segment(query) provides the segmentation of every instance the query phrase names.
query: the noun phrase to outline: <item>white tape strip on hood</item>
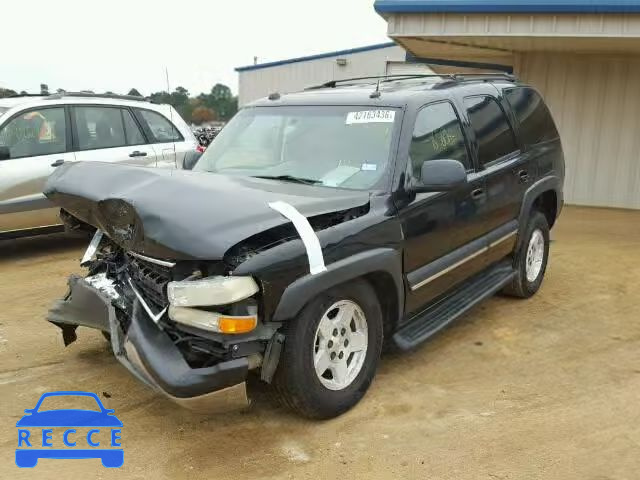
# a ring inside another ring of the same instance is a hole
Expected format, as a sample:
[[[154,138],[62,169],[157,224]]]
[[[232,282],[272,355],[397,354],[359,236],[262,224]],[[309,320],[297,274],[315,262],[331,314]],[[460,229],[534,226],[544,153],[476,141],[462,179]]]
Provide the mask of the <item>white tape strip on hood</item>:
[[[310,271],[312,275],[326,271],[322,250],[319,239],[305,216],[304,216],[291,205],[282,201],[278,201],[269,203],[269,207],[273,209],[291,221],[296,229],[306,248]]]

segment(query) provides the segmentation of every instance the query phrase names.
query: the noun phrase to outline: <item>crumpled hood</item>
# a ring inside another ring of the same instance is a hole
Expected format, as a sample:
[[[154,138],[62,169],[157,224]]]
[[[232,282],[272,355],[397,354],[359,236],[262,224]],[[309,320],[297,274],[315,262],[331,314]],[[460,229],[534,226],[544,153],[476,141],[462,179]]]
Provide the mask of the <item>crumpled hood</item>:
[[[365,205],[369,202],[369,193],[251,178],[187,171],[138,167],[95,162],[79,162],[62,165],[49,177],[43,193],[57,205],[81,220],[105,231],[109,237],[124,248],[149,255],[177,259],[220,260],[229,248],[249,237],[290,221],[268,206],[270,202],[282,201],[290,204],[307,217],[344,210]]]

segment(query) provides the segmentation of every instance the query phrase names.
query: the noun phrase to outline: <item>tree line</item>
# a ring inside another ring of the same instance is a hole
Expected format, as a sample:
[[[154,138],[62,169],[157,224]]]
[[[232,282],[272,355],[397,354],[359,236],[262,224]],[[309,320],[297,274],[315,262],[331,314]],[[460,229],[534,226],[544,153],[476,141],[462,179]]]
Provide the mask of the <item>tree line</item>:
[[[238,104],[237,96],[234,96],[228,86],[218,83],[212,87],[209,93],[201,93],[196,96],[191,96],[188,90],[180,86],[176,87],[173,92],[163,91],[151,93],[147,98],[155,102],[172,105],[177,110],[187,123],[200,124],[213,121],[227,121],[237,112]],[[24,90],[19,92],[5,88],[0,88],[0,98],[28,94]],[[144,97],[137,88],[131,88],[127,94],[137,96]],[[41,84],[41,94],[46,95],[50,93],[47,84]],[[65,93],[64,89],[58,88],[55,93]],[[89,90],[84,90],[85,93],[95,93]],[[109,91],[105,94],[115,94]]]

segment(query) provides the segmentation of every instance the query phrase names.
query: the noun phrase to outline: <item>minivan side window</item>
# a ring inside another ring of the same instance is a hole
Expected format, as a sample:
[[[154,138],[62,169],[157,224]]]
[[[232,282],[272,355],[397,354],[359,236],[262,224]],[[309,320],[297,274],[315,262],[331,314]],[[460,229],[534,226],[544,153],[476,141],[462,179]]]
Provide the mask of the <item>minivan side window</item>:
[[[91,106],[74,106],[73,113],[77,132],[78,150],[88,150],[126,146],[124,126],[120,108]]]
[[[505,97],[515,114],[520,125],[520,131],[525,145],[532,145],[556,139],[560,136],[559,135],[548,108],[544,101],[538,93],[531,88],[523,87],[509,88],[504,91]]]
[[[67,149],[66,140],[66,133],[67,125],[64,107],[57,107],[29,111],[20,114],[8,122],[0,131],[0,147],[7,147],[11,159],[17,158],[64,153]]]
[[[175,126],[161,114],[149,110],[141,109],[135,109],[144,122],[146,123],[154,141],[158,143],[181,141],[184,139]]]
[[[409,152],[413,176],[419,180],[423,162],[438,159],[451,159],[460,161],[467,170],[471,168],[465,140],[460,121],[452,105],[448,102],[443,102],[428,105],[420,110],[416,119]]]
[[[478,143],[478,158],[480,165],[485,165],[508,155],[518,150],[514,133],[504,112],[495,98],[488,96],[474,96],[464,98],[464,104]]]

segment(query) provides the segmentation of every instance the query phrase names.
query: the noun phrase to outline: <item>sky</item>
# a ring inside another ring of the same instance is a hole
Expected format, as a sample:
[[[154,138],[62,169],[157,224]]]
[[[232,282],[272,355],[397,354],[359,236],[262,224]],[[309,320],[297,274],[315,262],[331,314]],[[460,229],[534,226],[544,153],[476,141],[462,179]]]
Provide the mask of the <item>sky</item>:
[[[145,95],[168,88],[164,69],[168,69],[170,89],[183,85],[193,95],[210,89],[216,82],[227,84],[236,94],[238,79],[234,67],[252,64],[255,55],[260,63],[368,45],[388,41],[385,21],[373,10],[373,0],[208,0],[182,0],[178,2],[139,0],[97,2],[69,0],[43,1],[3,0],[0,36],[3,46],[0,61],[0,87],[37,93],[42,82],[52,91],[61,88],[70,91],[89,89],[97,92],[110,91],[126,94],[133,86]]]

